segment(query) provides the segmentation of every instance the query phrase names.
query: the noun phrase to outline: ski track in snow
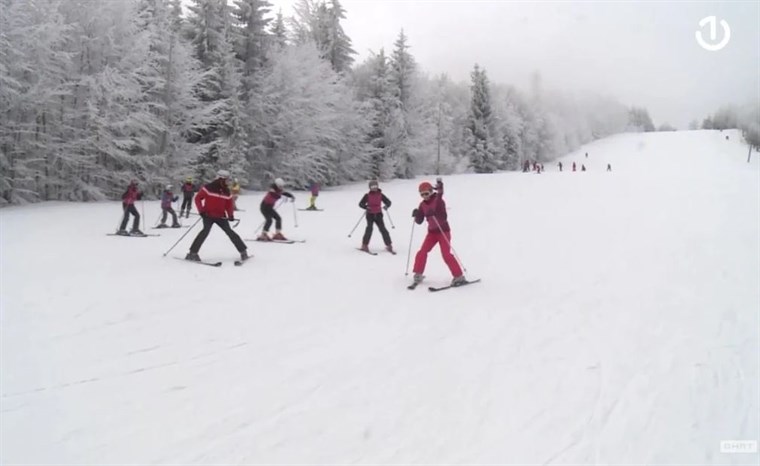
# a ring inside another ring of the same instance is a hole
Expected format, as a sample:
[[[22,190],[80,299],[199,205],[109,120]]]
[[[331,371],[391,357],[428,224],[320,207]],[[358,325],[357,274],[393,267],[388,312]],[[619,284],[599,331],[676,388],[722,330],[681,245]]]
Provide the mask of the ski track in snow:
[[[222,268],[200,267],[161,257],[186,229],[162,230],[160,237],[137,240],[106,236],[121,218],[118,202],[83,204],[53,203],[0,209],[1,234],[2,464],[212,464],[294,463],[665,464],[758,464],[758,454],[721,454],[719,441],[759,439],[758,335],[760,303],[760,166],[756,153],[750,165],[735,130],[618,135],[588,144],[561,160],[587,164],[588,173],[558,173],[554,162],[543,173],[445,176],[453,245],[477,285],[434,294],[426,290],[451,280],[436,248],[429,256],[424,289],[406,290],[412,275],[404,275],[418,180],[386,182],[380,187],[392,199],[393,241],[399,254],[369,258],[357,253],[364,225],[345,238],[361,214],[355,205],[366,190],[364,184],[324,190],[317,203],[324,211],[294,216],[291,203],[281,206],[286,235],[308,239],[308,243],[269,247],[247,242],[254,259],[244,267],[232,267],[237,253],[221,230],[214,229],[200,253],[205,261],[224,261]],[[257,206],[262,193],[242,195],[240,236],[249,238],[261,221]],[[145,219],[157,218],[159,202],[145,202]],[[196,229],[170,254],[185,255]],[[412,253],[420,246],[425,229],[413,230]],[[370,247],[378,251],[383,242],[375,229]],[[304,207],[308,195],[298,192],[295,207]]]

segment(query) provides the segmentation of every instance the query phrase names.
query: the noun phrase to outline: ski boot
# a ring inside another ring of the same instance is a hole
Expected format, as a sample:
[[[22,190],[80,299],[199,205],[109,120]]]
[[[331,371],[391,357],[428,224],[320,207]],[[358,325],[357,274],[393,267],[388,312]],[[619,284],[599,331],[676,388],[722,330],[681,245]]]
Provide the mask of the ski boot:
[[[145,236],[145,234],[138,228],[134,228],[130,231],[130,235],[141,236]]]
[[[467,283],[467,281],[464,275],[459,275],[461,276],[455,277],[453,278],[451,282],[451,286],[454,287],[460,286],[466,283]]]
[[[362,246],[358,249],[365,252],[370,252],[367,244],[362,244]]]
[[[164,223],[159,224],[156,228],[159,229],[165,228],[169,227]]]
[[[171,228],[179,228],[182,226],[178,223],[173,223],[171,226]]]
[[[415,273],[413,277],[413,282],[414,284],[418,284],[422,282],[424,278],[425,277],[421,274]]]
[[[274,236],[273,234],[272,240],[287,241],[287,238],[279,231],[278,230],[275,234]]]
[[[241,261],[245,261],[245,260],[249,259],[250,256],[247,254],[247,250],[244,250],[240,252]]]
[[[258,241],[271,241],[271,239],[268,235],[267,232],[262,232],[257,238]]]
[[[195,261],[200,262],[201,260],[198,253],[189,252],[184,259],[190,261]]]
[[[116,233],[116,235],[125,236],[129,236],[129,232],[127,230],[123,229],[119,229]]]
[[[386,245],[386,250],[391,253],[394,254],[395,254],[395,252],[392,245]]]

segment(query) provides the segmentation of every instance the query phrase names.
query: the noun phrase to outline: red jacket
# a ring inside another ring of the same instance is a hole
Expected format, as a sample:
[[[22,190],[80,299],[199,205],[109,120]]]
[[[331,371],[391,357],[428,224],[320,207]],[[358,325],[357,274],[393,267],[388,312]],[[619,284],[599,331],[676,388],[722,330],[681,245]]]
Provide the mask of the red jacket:
[[[420,203],[415,220],[416,224],[421,224],[426,218],[428,222],[428,231],[433,232],[441,231],[446,232],[450,232],[450,227],[447,221],[447,215],[445,202],[442,196],[444,191],[442,182],[438,182],[436,186],[436,192]]]
[[[262,205],[274,206],[277,200],[278,200],[283,196],[293,199],[294,197],[291,193],[284,191],[275,184],[273,183],[262,201]]]
[[[205,214],[209,217],[214,218],[234,218],[234,205],[230,191],[219,179],[205,185],[200,189],[195,198],[195,204],[197,209],[200,214]]]
[[[386,208],[390,207],[391,201],[384,195],[380,189],[373,191],[371,190],[361,198],[359,205],[360,208],[365,209],[372,214],[382,213],[383,203]]]
[[[137,185],[130,184],[125,192],[122,197],[123,204],[128,205],[133,205],[135,201],[141,199],[142,193],[138,191]]]

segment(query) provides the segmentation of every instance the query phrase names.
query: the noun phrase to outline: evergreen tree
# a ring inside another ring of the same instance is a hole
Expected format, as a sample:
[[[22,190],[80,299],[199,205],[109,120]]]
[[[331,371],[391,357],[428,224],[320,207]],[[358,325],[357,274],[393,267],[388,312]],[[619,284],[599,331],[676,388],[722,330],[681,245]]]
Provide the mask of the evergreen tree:
[[[488,80],[485,72],[476,64],[471,75],[472,82],[471,87],[471,100],[470,111],[465,129],[467,149],[467,155],[470,161],[470,167],[477,173],[493,173],[498,167],[497,155],[492,137],[493,127],[493,121]]]

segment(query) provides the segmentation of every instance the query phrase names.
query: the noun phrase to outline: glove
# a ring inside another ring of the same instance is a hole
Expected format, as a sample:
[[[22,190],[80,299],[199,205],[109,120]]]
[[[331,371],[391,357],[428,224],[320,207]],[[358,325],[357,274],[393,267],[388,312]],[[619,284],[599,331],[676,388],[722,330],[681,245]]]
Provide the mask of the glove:
[[[173,202],[177,202],[179,198],[180,197],[176,196],[173,198]]]
[[[208,217],[206,212],[204,211],[200,212],[199,211],[199,215],[203,218],[204,218],[204,219]]]
[[[228,220],[230,222],[234,222],[237,220],[233,217],[229,217]]]
[[[414,209],[413,209],[412,213],[412,217],[417,217],[419,212],[420,211],[416,208]]]
[[[388,209],[388,207],[387,206],[383,206],[383,210],[387,211]]]

